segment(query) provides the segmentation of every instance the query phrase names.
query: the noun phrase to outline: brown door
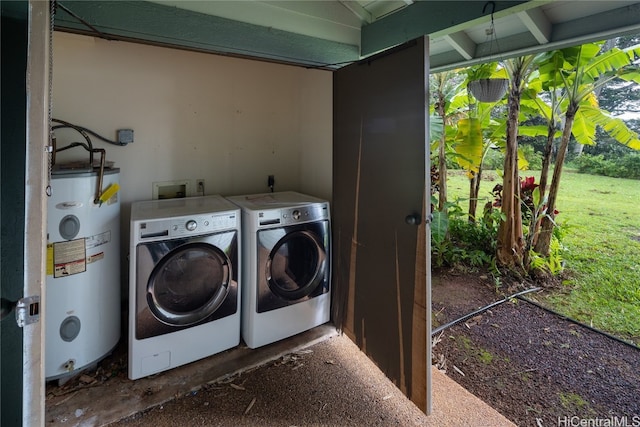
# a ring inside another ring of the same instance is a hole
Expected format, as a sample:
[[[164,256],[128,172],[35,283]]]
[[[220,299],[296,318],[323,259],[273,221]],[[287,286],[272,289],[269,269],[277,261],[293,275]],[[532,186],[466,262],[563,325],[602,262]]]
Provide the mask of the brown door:
[[[428,254],[428,228],[425,223],[425,208],[429,195],[425,193],[428,164],[428,99],[428,39],[420,38],[371,58],[342,68],[334,73],[334,116],[332,229],[334,252],[334,278],[333,320],[416,405],[426,412],[430,413],[430,354],[427,350],[430,342],[430,260]]]

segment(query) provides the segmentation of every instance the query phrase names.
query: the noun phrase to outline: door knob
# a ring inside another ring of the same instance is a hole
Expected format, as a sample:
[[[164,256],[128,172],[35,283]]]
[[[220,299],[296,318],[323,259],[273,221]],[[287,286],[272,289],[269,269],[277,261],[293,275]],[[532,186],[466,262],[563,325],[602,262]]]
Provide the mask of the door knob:
[[[410,225],[420,225],[422,221],[421,219],[421,215],[417,214],[411,214],[405,217],[405,222]]]

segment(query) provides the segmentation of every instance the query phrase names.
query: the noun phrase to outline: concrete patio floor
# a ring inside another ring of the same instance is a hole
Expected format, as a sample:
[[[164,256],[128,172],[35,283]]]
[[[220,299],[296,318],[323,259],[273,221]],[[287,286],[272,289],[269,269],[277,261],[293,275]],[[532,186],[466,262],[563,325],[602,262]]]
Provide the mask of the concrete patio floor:
[[[332,325],[324,325],[289,339],[255,350],[241,347],[159,374],[133,381],[121,373],[106,380],[79,384],[75,389],[69,380],[64,393],[56,393],[56,388],[49,384],[45,420],[48,425],[81,426],[168,426],[191,425],[224,426],[348,426],[376,425],[429,426],[514,426],[511,422],[434,367],[432,371],[433,413],[427,416],[402,394],[395,386],[346,336],[339,335]],[[123,357],[122,350],[109,357]],[[85,382],[91,378],[91,372],[86,372]]]

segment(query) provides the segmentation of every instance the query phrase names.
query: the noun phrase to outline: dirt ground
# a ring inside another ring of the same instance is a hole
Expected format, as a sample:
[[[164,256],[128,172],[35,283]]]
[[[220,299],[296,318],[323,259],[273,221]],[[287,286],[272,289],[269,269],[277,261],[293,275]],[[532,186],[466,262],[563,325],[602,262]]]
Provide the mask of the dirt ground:
[[[625,420],[626,424],[609,425],[640,425],[640,350],[555,315],[519,299],[496,306],[481,314],[442,331],[434,348],[434,360],[453,379],[519,426],[574,425],[569,423],[561,424],[562,420],[576,421],[594,419]],[[435,326],[445,324],[511,294],[500,295],[487,277],[480,274],[454,274],[440,272],[434,274],[432,293]]]

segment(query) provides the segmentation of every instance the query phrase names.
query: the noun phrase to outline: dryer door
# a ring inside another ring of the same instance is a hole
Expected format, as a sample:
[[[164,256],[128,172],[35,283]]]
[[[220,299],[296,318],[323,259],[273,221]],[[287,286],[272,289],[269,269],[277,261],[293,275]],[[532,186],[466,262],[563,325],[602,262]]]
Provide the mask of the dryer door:
[[[296,301],[317,296],[329,291],[329,229],[328,220],[315,223],[311,223],[295,226],[259,231],[258,236],[259,251],[265,259],[259,261],[259,266],[264,264],[264,277],[258,281],[263,288],[259,290],[258,313],[284,306]],[[266,292],[265,282],[270,292]]]

